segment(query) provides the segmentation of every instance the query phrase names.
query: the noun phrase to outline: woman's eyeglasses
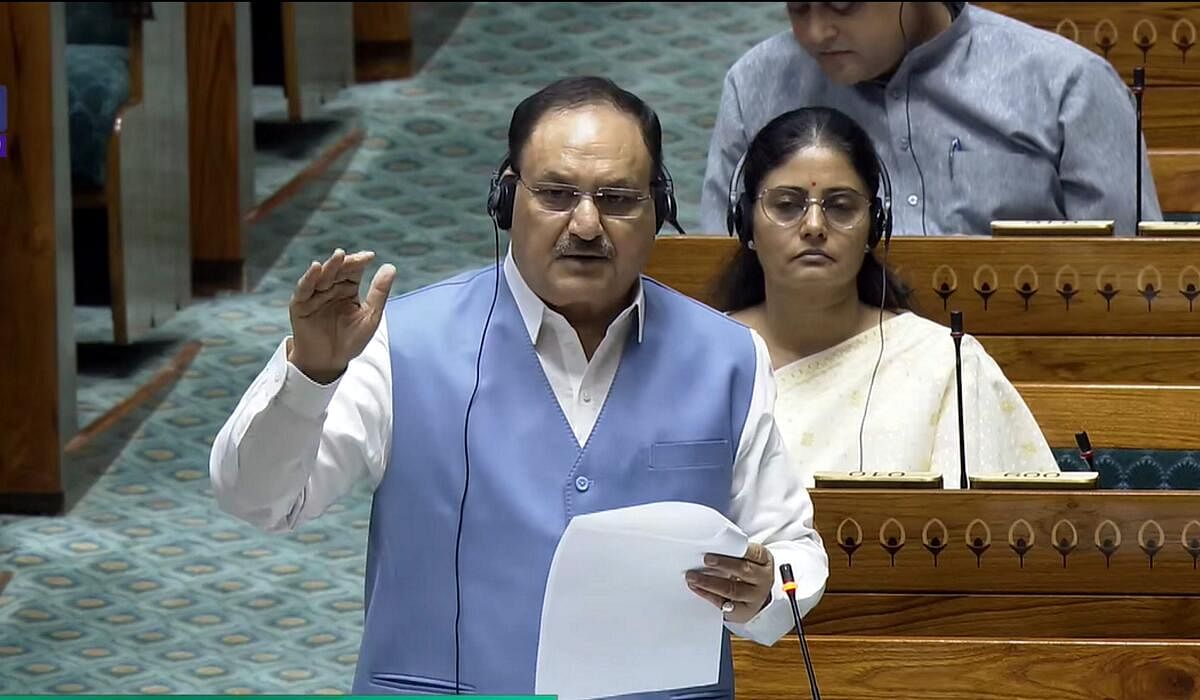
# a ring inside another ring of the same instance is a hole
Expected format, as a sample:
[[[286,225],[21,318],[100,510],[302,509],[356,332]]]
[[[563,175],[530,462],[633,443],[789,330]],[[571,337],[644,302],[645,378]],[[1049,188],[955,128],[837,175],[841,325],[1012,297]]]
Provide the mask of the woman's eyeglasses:
[[[634,189],[611,187],[602,187],[590,192],[578,189],[572,186],[563,184],[546,184],[530,185],[521,180],[521,184],[532,194],[539,205],[546,210],[555,213],[573,212],[582,197],[588,196],[602,216],[614,218],[632,218],[641,214],[641,204],[652,196]]]
[[[783,186],[763,190],[758,197],[763,212],[769,220],[780,226],[791,226],[800,222],[808,212],[810,206],[814,204],[819,206],[826,222],[838,229],[851,229],[862,221],[870,209],[870,200],[862,194],[852,190],[842,190],[831,194],[822,199],[810,198],[804,189]]]

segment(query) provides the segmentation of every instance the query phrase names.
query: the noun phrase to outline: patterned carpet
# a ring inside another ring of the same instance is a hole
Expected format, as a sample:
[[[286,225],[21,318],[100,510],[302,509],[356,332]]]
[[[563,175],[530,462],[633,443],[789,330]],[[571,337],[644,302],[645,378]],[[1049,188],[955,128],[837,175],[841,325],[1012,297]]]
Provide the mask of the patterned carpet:
[[[0,693],[339,693],[348,691],[361,631],[363,567],[370,495],[362,487],[316,522],[288,536],[265,536],[217,511],[207,476],[208,452],[219,426],[288,329],[287,304],[293,282],[310,260],[326,256],[336,246],[373,249],[399,269],[395,292],[407,291],[493,259],[492,229],[482,209],[489,175],[503,154],[507,119],[518,100],[555,77],[583,73],[605,74],[647,99],[660,112],[685,227],[695,226],[706,149],[725,68],[747,48],[785,26],[783,3],[548,3],[476,4],[415,80],[352,87],[331,108],[358,112],[368,136],[351,158],[305,195],[322,199],[315,215],[291,228],[252,228],[251,292],[199,301],[157,332],[165,347],[189,338],[204,344],[191,367],[70,514],[60,518],[0,518],[0,567],[16,573],[0,600]],[[1161,487],[1164,476],[1144,452],[1102,456],[1106,485]],[[1200,486],[1196,455],[1174,455],[1169,463],[1181,485]],[[112,400],[81,382],[81,403],[97,411]],[[136,386],[149,364],[105,387]],[[88,334],[103,335],[103,318],[91,318]]]

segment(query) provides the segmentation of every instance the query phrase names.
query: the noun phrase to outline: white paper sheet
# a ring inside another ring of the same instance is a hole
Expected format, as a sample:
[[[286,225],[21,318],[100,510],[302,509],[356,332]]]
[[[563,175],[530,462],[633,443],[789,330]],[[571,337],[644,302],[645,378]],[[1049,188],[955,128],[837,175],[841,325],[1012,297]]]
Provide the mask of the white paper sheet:
[[[702,567],[705,552],[744,557],[748,536],[719,512],[695,503],[662,502],[578,516],[569,523],[552,560],[542,613],[536,683],[536,694],[557,694],[561,700],[575,700],[714,684],[719,678],[723,613],[687,588],[685,572]]]

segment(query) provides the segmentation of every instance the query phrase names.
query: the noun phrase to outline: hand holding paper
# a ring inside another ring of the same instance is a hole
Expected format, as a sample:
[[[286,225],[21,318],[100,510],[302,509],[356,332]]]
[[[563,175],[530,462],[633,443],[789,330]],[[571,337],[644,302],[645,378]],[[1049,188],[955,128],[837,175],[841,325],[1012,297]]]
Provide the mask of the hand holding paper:
[[[725,612],[725,619],[730,622],[746,623],[765,607],[772,597],[772,587],[775,580],[773,555],[764,545],[750,542],[744,557],[732,557],[715,554],[706,554],[704,559],[705,569],[687,574],[688,585],[700,596]]]
[[[690,589],[685,580],[686,572],[704,567],[704,555],[710,553],[738,559],[747,553],[748,536],[716,510],[694,503],[665,502],[576,516],[568,525],[552,561],[543,606],[538,655],[536,693],[558,695],[561,700],[581,699],[709,685],[719,680],[724,621],[721,610]]]

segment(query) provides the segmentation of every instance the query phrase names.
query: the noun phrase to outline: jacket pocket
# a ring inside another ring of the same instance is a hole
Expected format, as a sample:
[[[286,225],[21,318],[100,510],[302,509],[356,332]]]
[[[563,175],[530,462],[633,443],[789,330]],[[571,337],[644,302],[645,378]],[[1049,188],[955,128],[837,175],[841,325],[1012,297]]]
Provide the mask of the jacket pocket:
[[[720,468],[732,464],[732,457],[729,441],[724,439],[712,440],[677,442],[659,442],[651,445],[649,463],[650,468],[656,470]]]

